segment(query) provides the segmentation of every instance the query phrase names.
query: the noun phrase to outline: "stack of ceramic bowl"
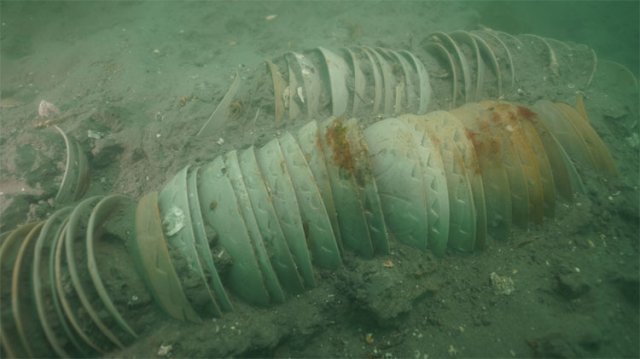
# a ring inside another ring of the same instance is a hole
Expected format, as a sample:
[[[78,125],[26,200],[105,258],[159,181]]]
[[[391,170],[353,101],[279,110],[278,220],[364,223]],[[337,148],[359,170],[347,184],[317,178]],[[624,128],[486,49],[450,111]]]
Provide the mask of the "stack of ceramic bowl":
[[[345,250],[367,258],[389,252],[390,237],[406,245],[442,255],[447,251],[468,252],[484,247],[489,239],[506,238],[512,225],[541,224],[545,216],[553,216],[557,194],[571,200],[574,193],[582,191],[581,170],[595,170],[602,176],[616,176],[615,165],[605,145],[589,124],[580,100],[576,109],[565,104],[542,101],[531,107],[504,102],[487,101],[465,105],[449,112],[437,111],[422,115],[403,115],[378,121],[363,129],[358,120],[336,117],[323,121],[311,121],[292,133],[286,133],[259,148],[252,147],[227,153],[200,167],[185,167],[159,193],[146,196],[139,204],[137,220],[139,250],[150,288],[165,310],[177,318],[194,320],[232,309],[232,296],[256,305],[282,302],[288,297],[315,285],[314,267],[332,269],[339,267]]]
[[[232,103],[241,103],[249,109],[246,114],[254,120],[265,120],[275,125],[321,119],[331,116],[359,117],[372,116],[387,116],[404,113],[424,114],[428,111],[432,91],[428,73],[421,60],[409,51],[397,51],[385,48],[360,46],[339,49],[335,51],[320,47],[302,52],[290,52],[266,62],[266,79],[256,79],[255,88],[243,92],[240,79],[236,77],[226,94],[208,121],[203,125],[198,134],[215,133],[228,119],[237,120],[230,109]],[[262,114],[262,118],[253,118],[254,114]],[[264,81],[269,82],[269,86],[261,87]],[[269,100],[265,103],[260,102],[265,97]]]
[[[565,91],[572,95],[575,90],[587,88],[593,80],[598,64],[596,53],[590,47],[527,34],[514,36],[498,31],[484,29],[471,31],[438,32],[428,35],[416,51],[394,50],[388,48],[360,46],[330,50],[322,47],[300,52],[290,52],[266,61],[266,72],[253,75],[254,83],[243,84],[238,75],[209,120],[203,126],[198,134],[217,133],[229,120],[250,124],[257,120],[273,126],[317,120],[332,116],[367,118],[372,117],[383,118],[406,113],[423,114],[429,111],[451,109],[464,103],[489,99],[519,98],[533,90],[538,96]]]
[[[148,305],[150,298],[137,269],[133,265],[126,242],[132,240],[135,203],[125,196],[113,195],[105,197],[89,197],[73,207],[66,207],[56,211],[45,221],[24,225],[3,237],[0,252],[2,266],[2,349],[11,357],[49,357],[54,353],[62,357],[87,356],[108,352],[131,343],[140,332],[140,321],[153,308]]]

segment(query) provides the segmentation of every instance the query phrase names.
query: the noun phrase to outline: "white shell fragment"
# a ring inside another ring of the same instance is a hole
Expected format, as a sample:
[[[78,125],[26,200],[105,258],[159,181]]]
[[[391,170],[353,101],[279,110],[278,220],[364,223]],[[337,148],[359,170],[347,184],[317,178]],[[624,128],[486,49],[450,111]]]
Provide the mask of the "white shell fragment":
[[[514,282],[512,278],[508,276],[501,276],[494,272],[490,273],[490,280],[496,294],[501,295],[508,295],[512,294],[515,289]]]
[[[166,345],[162,344],[159,348],[157,352],[157,356],[162,357],[166,357],[170,355],[173,348],[171,344]]]
[[[105,137],[105,134],[102,132],[89,129],[88,131],[87,129],[87,137],[93,139],[101,139]]]
[[[184,226],[185,216],[183,211],[181,208],[174,206],[168,212],[165,216],[162,222],[163,228],[164,226],[164,231],[167,236],[172,236],[179,232]]]
[[[43,118],[47,118],[59,115],[60,114],[60,110],[53,104],[45,100],[41,100],[40,104],[39,102],[38,113],[39,117]]]

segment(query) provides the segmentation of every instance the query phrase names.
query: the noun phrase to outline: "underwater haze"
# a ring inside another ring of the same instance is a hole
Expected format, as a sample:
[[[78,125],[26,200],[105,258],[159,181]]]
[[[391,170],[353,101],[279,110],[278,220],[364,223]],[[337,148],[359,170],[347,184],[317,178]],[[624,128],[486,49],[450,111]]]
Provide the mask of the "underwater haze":
[[[638,77],[640,73],[640,1],[242,1],[0,0],[0,255],[1,357],[305,357],[438,358],[475,357],[638,358],[640,353],[640,132]]]

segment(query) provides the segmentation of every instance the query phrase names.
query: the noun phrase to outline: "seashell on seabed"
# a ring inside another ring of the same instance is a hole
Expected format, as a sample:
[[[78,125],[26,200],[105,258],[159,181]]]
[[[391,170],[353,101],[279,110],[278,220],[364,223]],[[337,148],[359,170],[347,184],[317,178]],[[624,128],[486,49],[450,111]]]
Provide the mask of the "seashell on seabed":
[[[44,118],[54,117],[59,115],[60,114],[60,110],[53,104],[45,100],[41,100],[38,107],[38,113],[39,117]]]

